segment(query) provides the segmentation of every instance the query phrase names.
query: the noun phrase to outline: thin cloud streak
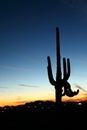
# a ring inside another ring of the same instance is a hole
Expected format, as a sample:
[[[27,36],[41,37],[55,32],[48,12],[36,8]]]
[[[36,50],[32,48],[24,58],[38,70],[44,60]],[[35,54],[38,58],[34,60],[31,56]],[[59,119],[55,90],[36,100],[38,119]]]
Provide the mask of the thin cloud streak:
[[[9,69],[22,70],[27,71],[31,71],[31,69],[24,68],[13,66],[6,66],[0,65],[0,68],[5,69]]]
[[[0,89],[7,89],[9,87],[4,87],[0,86]]]
[[[19,104],[24,104],[30,102],[26,100],[24,101],[17,101],[14,103]]]
[[[86,90],[82,87],[78,85],[76,85],[74,86],[85,92],[87,92],[87,90]]]
[[[0,89],[19,89],[21,88],[13,87],[7,87],[1,86]]]
[[[19,86],[26,87],[35,87],[35,88],[39,86],[30,85],[24,84],[19,84]]]

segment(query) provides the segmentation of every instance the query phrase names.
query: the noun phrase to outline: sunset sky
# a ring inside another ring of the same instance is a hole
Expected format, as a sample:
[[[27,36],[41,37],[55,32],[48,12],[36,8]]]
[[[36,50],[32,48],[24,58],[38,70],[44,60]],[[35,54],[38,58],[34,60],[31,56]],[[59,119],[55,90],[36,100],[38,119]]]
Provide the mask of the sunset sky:
[[[73,98],[79,98],[80,96],[82,100],[84,96],[87,97],[87,1],[85,0],[28,0],[4,0],[0,2],[0,106],[9,105],[18,105],[16,104],[37,100],[55,100],[55,91],[54,87],[49,83],[47,71],[47,58],[48,54],[51,57],[53,74],[54,78],[56,77],[56,33],[56,27],[59,27],[60,33],[60,40],[61,58],[65,57],[70,58],[71,68],[71,74],[69,79],[70,85],[71,83],[72,90],[77,90],[79,87],[80,93]]]

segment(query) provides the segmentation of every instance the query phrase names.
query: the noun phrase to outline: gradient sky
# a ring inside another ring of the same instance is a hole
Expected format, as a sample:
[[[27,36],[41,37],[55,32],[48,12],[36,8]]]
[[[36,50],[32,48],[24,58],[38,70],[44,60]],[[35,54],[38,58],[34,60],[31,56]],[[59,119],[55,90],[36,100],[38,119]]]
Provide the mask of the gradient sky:
[[[52,99],[55,100],[55,91],[54,87],[49,83],[47,71],[47,56],[49,55],[51,58],[53,73],[55,79],[56,75],[56,32],[56,27],[59,27],[60,31],[60,37],[61,57],[70,58],[71,68],[71,74],[69,80],[72,86],[72,90],[77,90],[80,86],[80,94],[86,95],[87,85],[87,28],[87,1],[85,0],[28,0],[4,0],[0,2],[0,106],[14,104],[30,101],[33,100]]]

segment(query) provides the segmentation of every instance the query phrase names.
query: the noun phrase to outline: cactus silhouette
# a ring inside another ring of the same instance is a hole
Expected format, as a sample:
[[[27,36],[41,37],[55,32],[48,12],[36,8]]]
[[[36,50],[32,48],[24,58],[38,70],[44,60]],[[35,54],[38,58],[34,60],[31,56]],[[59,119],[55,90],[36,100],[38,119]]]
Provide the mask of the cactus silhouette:
[[[63,61],[63,73],[62,75],[61,68],[61,62],[60,47],[60,40],[59,33],[59,29],[60,28],[56,27],[56,60],[57,64],[56,69],[56,79],[53,78],[51,63],[51,60],[49,55],[47,58],[48,64],[47,68],[49,81],[54,87],[55,85],[55,93],[56,103],[55,101],[56,105],[56,108],[59,109],[61,108],[62,102],[62,96],[67,95],[68,97],[72,97],[78,94],[79,92],[79,90],[75,91],[72,91],[70,84],[68,81],[68,80],[70,76],[70,60],[68,57],[67,60],[64,56]]]

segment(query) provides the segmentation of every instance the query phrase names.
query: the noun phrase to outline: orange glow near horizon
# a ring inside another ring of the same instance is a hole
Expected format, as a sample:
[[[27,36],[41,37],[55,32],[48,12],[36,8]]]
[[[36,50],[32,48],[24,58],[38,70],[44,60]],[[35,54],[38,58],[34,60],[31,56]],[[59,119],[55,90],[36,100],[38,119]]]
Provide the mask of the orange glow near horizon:
[[[18,97],[17,95],[17,97],[13,96],[7,97],[8,96],[5,97],[0,99],[0,107],[9,106],[15,106],[24,104],[28,102],[33,102],[39,100],[43,100],[44,101],[48,100],[53,101],[55,100],[55,96],[52,94],[48,93],[47,95],[37,94],[33,96],[23,95],[22,97],[22,95]]]
[[[1,100],[0,103],[0,107],[9,106],[13,106],[22,105],[28,102],[33,102],[39,100],[46,101],[47,100],[51,101],[55,101],[55,96],[53,95],[54,96],[49,97],[51,96],[41,96],[41,99],[40,97],[39,99],[40,96],[34,97],[30,99],[29,97],[18,99],[10,99],[12,100],[8,99],[7,100],[5,99]],[[66,96],[62,97],[62,101],[67,101],[76,102],[87,101],[87,94],[79,94],[79,95],[72,97],[68,97]]]
[[[62,98],[62,101],[69,101],[78,102],[87,101],[87,94],[84,94],[82,93],[73,97],[69,97],[65,96]]]

